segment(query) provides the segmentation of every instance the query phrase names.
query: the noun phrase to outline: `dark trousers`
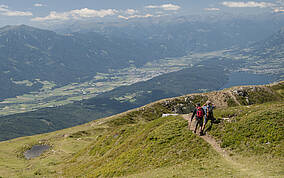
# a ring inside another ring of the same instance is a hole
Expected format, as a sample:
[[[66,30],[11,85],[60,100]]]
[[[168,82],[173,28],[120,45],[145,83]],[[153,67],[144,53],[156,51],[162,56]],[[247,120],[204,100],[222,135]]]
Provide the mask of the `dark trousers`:
[[[196,120],[195,131],[194,129],[195,133],[198,127],[198,124],[200,128],[200,132],[202,132],[203,120],[202,116],[201,118],[197,117],[194,119]]]

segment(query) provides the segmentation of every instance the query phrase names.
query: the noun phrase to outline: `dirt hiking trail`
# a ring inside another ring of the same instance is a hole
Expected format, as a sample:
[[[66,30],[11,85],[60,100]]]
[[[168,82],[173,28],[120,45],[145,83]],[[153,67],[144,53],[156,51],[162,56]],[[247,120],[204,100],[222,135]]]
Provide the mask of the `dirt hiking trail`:
[[[243,165],[237,162],[230,156],[229,152],[221,148],[217,141],[214,138],[207,134],[198,137],[202,138],[205,141],[212,146],[212,148],[224,158],[227,162],[229,164],[234,168],[237,170],[239,170],[242,176],[249,177],[258,177],[256,178],[263,177],[267,177],[261,173],[261,171],[249,168],[248,165]],[[190,121],[192,114],[185,114],[181,116],[186,120],[190,122]],[[195,123],[194,118],[189,129],[192,131],[194,131]],[[198,131],[197,133],[199,133]]]

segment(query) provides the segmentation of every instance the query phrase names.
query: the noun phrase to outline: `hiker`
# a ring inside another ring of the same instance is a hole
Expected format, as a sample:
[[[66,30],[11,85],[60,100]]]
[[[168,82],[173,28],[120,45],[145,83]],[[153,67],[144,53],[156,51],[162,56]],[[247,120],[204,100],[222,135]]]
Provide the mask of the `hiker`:
[[[195,110],[194,108],[193,114],[191,118],[191,123],[193,119],[196,114],[195,120],[196,118],[196,123],[194,131],[195,134],[198,126],[200,127],[200,131],[199,134],[202,135],[203,133],[202,127],[203,125],[203,117],[205,114],[205,112],[201,106],[199,102],[196,106]],[[190,125],[189,126],[190,128]]]
[[[204,131],[205,129],[206,123],[207,125],[208,120],[211,120],[211,127],[212,125],[212,124],[214,121],[215,120],[213,114],[213,110],[215,107],[215,105],[211,103],[212,102],[208,100],[205,105],[202,106],[204,107],[202,107],[205,112],[204,121],[202,130]]]

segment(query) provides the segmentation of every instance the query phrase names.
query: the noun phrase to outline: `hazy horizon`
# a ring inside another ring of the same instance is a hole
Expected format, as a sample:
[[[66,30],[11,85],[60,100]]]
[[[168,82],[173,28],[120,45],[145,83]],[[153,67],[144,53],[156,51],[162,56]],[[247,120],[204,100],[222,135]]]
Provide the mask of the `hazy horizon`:
[[[203,15],[230,14],[244,16],[258,16],[261,14],[278,14],[282,15],[284,11],[284,0],[275,0],[269,1],[265,0],[261,1],[258,0],[254,1],[236,1],[214,0],[194,1],[196,0],[178,0],[180,1],[168,0],[164,1],[160,0],[139,0],[141,1],[125,0],[120,1],[112,0],[101,1],[95,0],[73,1],[63,0],[59,1],[51,0],[26,0],[25,2],[17,0],[2,0],[0,3],[0,26],[11,25],[18,25],[23,24],[35,26],[45,26],[63,23],[82,21],[86,20],[91,21],[117,21],[115,20],[126,21],[132,19],[142,19],[178,16]]]

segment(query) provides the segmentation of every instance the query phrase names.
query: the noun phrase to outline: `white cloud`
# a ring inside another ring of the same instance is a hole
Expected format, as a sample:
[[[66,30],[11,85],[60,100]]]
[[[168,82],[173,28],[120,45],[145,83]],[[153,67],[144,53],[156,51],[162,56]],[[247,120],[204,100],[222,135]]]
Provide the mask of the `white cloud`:
[[[274,4],[266,2],[257,2],[253,1],[243,2],[238,2],[228,1],[224,1],[226,2],[222,2],[222,5],[229,7],[243,8],[244,7],[250,7],[265,8],[273,6]]]
[[[37,3],[33,5],[36,7],[42,7],[46,5],[43,4]]]
[[[277,8],[273,10],[275,11],[273,12],[278,13],[284,13],[284,9],[278,8]]]
[[[166,5],[162,5],[162,9],[167,10],[175,10],[173,11],[178,10],[180,9],[180,6],[171,4],[164,4]]]
[[[35,21],[53,21],[51,20],[59,21],[63,21],[72,19],[76,19],[89,18],[98,17],[102,18],[102,17],[115,15],[118,11],[114,9],[108,9],[96,10],[85,8],[81,9],[79,9],[73,10],[66,12],[59,13],[54,11],[50,12],[50,13],[48,16],[44,17],[37,17],[30,20]]]
[[[145,8],[152,9],[157,8],[161,8],[161,6],[149,5],[147,6],[145,6]]]
[[[125,19],[126,20],[136,18],[147,18],[154,17],[154,15],[150,14],[146,14],[144,15],[134,15],[126,17],[126,16],[119,15],[118,18]]]
[[[117,17],[119,18],[128,20],[130,18],[120,15]]]
[[[99,17],[103,18],[102,17],[115,15],[117,12],[117,10],[111,9],[103,10],[105,9],[100,10],[96,10],[85,8],[83,9],[73,10],[69,12],[70,15],[76,19],[81,18],[88,18],[95,17]]]
[[[36,17],[30,20],[35,21],[50,21],[48,20],[60,21],[69,20],[70,18],[69,19],[69,14],[67,13],[58,13],[54,11],[51,11],[49,15],[45,17]]]
[[[145,8],[150,9],[161,9],[169,11],[176,11],[180,9],[181,7],[177,5],[171,4],[166,4],[158,6],[156,5],[151,5],[145,6]]]
[[[221,9],[217,8],[206,8],[203,10],[208,11],[219,11]]]
[[[137,10],[133,9],[128,9],[124,12],[127,14],[132,15],[138,12]]]
[[[10,16],[32,16],[33,15],[32,12],[28,12],[27,10],[27,12],[17,11],[8,11],[0,14],[3,14],[1,15]]]
[[[273,12],[278,13],[284,13],[284,0],[277,0],[275,5],[273,9]]]
[[[284,13],[284,0],[276,0],[276,1],[273,7],[272,8],[273,12],[276,13]]]
[[[10,10],[8,6],[4,5],[0,5],[0,15],[7,16],[31,16],[33,15],[32,12],[26,11],[16,11]]]

